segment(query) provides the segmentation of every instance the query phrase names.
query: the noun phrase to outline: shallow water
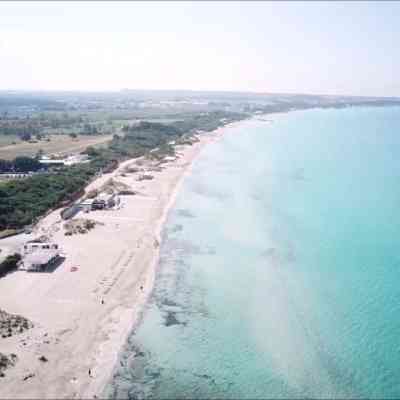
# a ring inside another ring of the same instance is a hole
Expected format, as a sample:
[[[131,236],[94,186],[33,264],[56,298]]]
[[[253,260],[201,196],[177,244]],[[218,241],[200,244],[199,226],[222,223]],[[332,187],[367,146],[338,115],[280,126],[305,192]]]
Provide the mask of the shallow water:
[[[400,234],[400,108],[388,107],[300,111],[278,116],[273,124],[257,121],[249,121],[230,129],[220,141],[205,148],[194,164],[192,174],[186,179],[165,227],[160,264],[154,292],[141,324],[131,335],[107,393],[111,397],[152,398],[228,398],[358,397],[400,398],[400,380],[397,373],[400,348],[400,255],[398,251]]]

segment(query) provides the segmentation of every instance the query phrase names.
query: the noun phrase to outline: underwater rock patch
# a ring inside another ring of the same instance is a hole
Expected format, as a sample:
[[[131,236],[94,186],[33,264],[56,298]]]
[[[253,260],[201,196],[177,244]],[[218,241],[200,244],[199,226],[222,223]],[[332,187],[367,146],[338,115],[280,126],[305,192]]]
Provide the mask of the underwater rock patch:
[[[187,218],[195,218],[195,215],[193,213],[186,209],[179,209],[176,211],[177,215]]]
[[[167,327],[171,326],[178,325],[186,326],[186,322],[182,322],[178,320],[176,316],[176,312],[168,311],[167,312],[165,318],[164,325]]]

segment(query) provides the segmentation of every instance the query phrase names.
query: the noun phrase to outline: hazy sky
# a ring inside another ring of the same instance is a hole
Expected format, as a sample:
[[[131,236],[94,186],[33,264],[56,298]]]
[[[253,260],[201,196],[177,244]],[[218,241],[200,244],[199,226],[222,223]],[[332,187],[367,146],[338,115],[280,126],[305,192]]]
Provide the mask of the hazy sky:
[[[398,47],[400,40],[400,2],[320,2],[142,2],[0,2],[0,89],[17,89],[118,90],[122,88],[226,90],[373,95],[400,95],[400,54]]]

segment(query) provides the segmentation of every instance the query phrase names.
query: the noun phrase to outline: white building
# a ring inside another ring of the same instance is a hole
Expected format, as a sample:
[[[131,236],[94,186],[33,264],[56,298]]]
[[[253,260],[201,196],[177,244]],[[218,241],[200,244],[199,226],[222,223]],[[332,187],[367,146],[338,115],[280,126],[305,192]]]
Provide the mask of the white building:
[[[33,271],[44,271],[47,267],[53,265],[61,257],[61,253],[58,244],[49,242],[28,242],[23,245],[21,253],[22,255],[22,259],[19,268],[20,270]]]
[[[93,206],[94,199],[85,199],[78,203],[76,204],[82,211],[87,212],[91,211]]]
[[[77,155],[72,155],[67,157],[63,159],[51,159],[51,158],[47,156],[43,156],[39,161],[41,164],[51,166],[69,166],[80,163],[86,163],[90,161],[88,155],[86,154],[79,154]]]
[[[39,160],[40,163],[46,166],[64,166],[65,164],[65,160],[61,159],[48,159],[50,158],[43,159],[43,158]]]
[[[66,158],[65,161],[65,165],[68,166],[80,163],[86,163],[90,161],[89,156],[86,154],[78,154],[76,155],[72,155]]]
[[[102,192],[95,198],[92,204],[92,209],[96,209],[111,208],[120,203],[120,198],[114,193],[110,194],[103,192]]]
[[[24,244],[21,254],[25,255],[41,250],[59,250],[59,248],[58,244],[54,243],[46,242],[28,242]]]
[[[27,271],[37,271],[35,272],[44,271],[48,267],[52,265],[60,258],[60,254],[58,249],[48,249],[44,250],[39,250],[29,253],[24,257],[23,257],[21,265],[19,269]]]
[[[0,178],[9,179],[19,179],[26,178],[34,175],[33,174],[32,172],[31,172],[27,172],[29,173],[0,173]]]

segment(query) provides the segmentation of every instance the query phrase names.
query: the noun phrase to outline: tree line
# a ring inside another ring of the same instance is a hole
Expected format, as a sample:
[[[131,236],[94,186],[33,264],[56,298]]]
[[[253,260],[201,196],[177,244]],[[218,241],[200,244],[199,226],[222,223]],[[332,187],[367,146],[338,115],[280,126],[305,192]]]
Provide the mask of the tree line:
[[[35,172],[45,168],[44,165],[39,162],[38,159],[24,156],[20,156],[12,160],[6,160],[0,159],[0,173],[22,173]]]
[[[170,154],[173,148],[169,143],[197,130],[212,130],[224,124],[244,118],[243,114],[213,112],[190,116],[185,120],[170,124],[164,124],[149,122],[142,122],[138,125],[126,127],[124,136],[115,135],[109,145],[104,148],[97,148],[89,147],[86,152],[91,158],[90,163],[67,167],[64,167],[52,174],[46,173],[29,177],[23,180],[10,181],[0,186],[0,230],[11,229],[17,229],[33,223],[50,209],[62,206],[67,202],[75,199],[75,194],[83,189],[92,178],[100,171],[108,171],[116,167],[119,160],[147,155],[153,149],[158,148],[161,156]],[[37,161],[18,158],[18,168],[34,168]]]

